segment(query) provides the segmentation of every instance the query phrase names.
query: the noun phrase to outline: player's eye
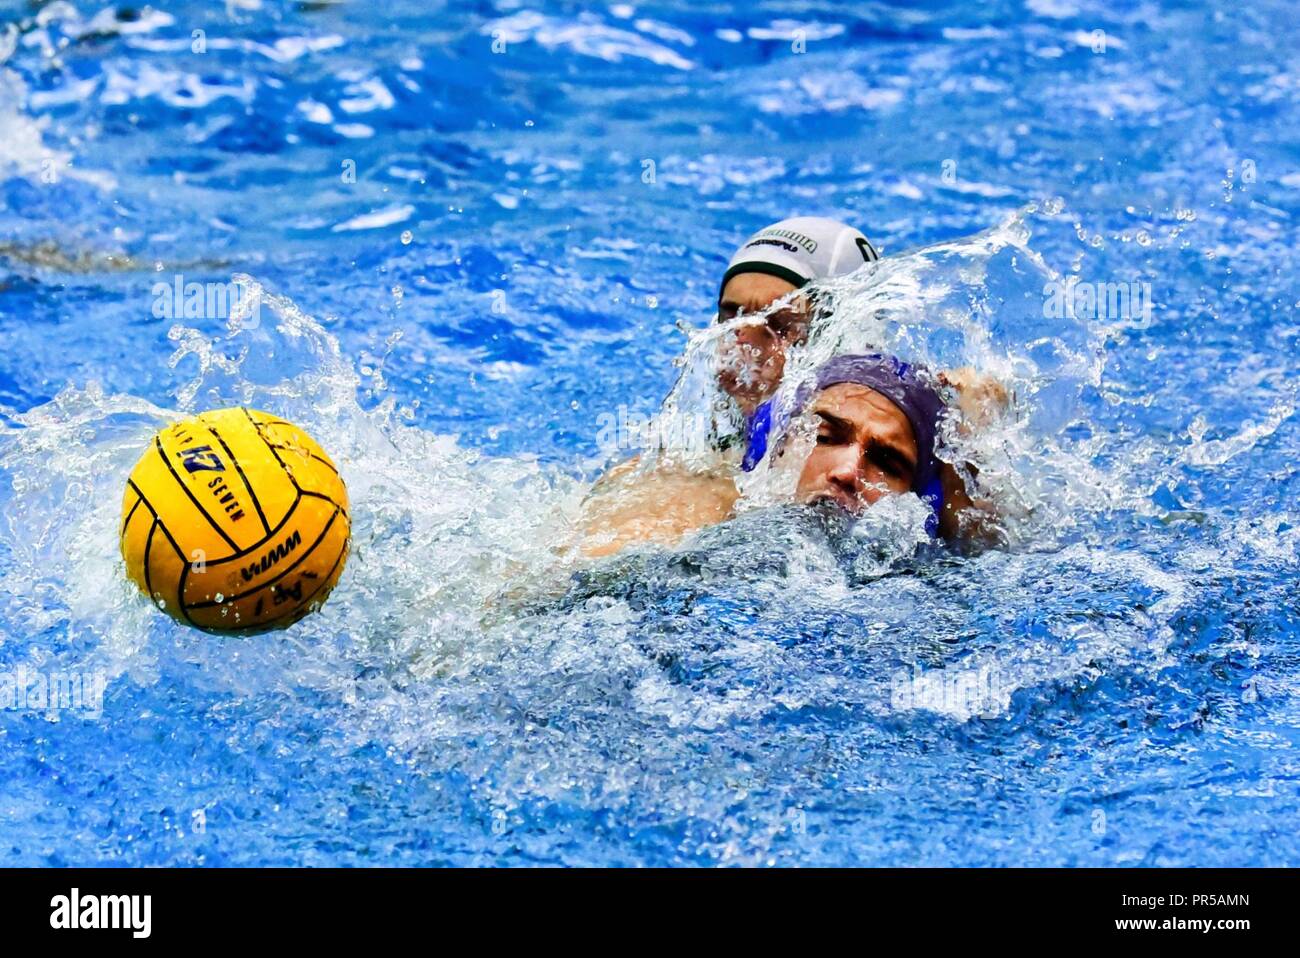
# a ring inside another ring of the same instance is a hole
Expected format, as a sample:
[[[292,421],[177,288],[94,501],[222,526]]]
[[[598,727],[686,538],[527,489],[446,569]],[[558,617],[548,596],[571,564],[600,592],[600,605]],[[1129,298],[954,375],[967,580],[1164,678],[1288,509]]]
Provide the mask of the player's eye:
[[[911,479],[911,468],[889,449],[874,447],[868,450],[867,457],[870,462],[890,477],[907,480]]]
[[[822,421],[819,425],[816,437],[816,443],[819,445],[841,445],[845,441],[842,430],[833,423]]]
[[[783,338],[790,339],[799,339],[806,328],[806,323],[802,315],[794,311],[784,310],[770,315],[766,324],[772,331]]]

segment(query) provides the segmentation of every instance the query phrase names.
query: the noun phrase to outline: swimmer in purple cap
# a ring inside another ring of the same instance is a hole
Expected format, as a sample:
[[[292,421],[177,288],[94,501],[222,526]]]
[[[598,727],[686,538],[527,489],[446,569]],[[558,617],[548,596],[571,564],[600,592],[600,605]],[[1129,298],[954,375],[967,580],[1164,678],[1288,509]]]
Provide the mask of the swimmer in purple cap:
[[[816,443],[802,466],[796,491],[796,500],[808,504],[828,500],[854,516],[885,496],[915,492],[932,510],[926,527],[932,536],[938,533],[943,496],[939,461],[935,454],[937,429],[946,406],[925,371],[888,355],[869,354],[837,356],[818,368],[811,380],[799,388],[787,403],[777,403],[771,456],[779,457],[784,450],[786,430],[792,416],[809,412],[817,424]]]
[[[914,493],[931,508],[926,528],[931,535],[950,539],[961,538],[960,525],[951,513],[971,505],[963,490],[953,497],[941,480],[942,463],[935,454],[939,425],[948,407],[936,387],[939,381],[929,371],[882,354],[838,356],[819,366],[803,384],[788,383],[774,398],[768,461],[790,454],[787,441],[796,418],[809,414],[817,424],[816,442],[801,466],[794,499],[803,504],[831,503],[855,517],[885,496]],[[635,521],[607,521],[608,516],[588,526],[589,537],[581,547],[589,556],[607,555],[637,541],[668,541],[732,517],[740,494],[730,479],[707,486],[682,486],[670,500],[657,495],[630,512]]]

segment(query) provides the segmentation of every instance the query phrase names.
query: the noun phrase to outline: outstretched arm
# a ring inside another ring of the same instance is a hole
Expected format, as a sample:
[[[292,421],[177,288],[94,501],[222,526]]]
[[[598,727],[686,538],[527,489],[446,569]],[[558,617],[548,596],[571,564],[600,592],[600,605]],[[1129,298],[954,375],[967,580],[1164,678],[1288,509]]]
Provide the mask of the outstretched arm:
[[[725,469],[697,474],[678,467],[661,467],[648,471],[641,470],[639,459],[632,459],[613,468],[596,483],[583,506],[581,551],[590,558],[610,555],[633,543],[642,542],[671,543],[698,529],[721,522],[730,517],[739,494],[733,480]]]

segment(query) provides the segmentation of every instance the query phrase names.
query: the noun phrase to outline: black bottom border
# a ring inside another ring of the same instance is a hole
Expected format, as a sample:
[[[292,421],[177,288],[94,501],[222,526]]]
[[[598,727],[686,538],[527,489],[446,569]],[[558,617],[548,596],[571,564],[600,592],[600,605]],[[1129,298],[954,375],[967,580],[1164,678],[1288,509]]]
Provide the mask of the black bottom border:
[[[607,938],[610,921],[676,935],[689,928],[695,941],[710,939],[733,946],[746,941],[771,946],[776,938],[843,931],[880,946],[899,937],[926,944],[1087,942],[1096,939],[1154,942],[1198,937],[1222,946],[1287,933],[1296,878],[1290,869],[686,870],[112,869],[0,869],[0,925],[9,941],[34,936],[84,945],[145,941],[258,944],[371,944],[414,928],[474,935],[497,946],[514,937],[533,948],[545,940]],[[72,911],[88,922],[112,923],[117,912],[119,928],[70,928]],[[148,895],[149,937],[141,932]],[[434,949],[451,943],[430,937]]]

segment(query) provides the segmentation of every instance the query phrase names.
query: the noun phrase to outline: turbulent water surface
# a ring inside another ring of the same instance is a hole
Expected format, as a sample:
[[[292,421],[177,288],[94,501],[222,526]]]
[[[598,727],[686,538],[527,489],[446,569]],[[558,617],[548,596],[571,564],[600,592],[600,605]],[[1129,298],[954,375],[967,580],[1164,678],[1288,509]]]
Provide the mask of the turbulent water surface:
[[[1233,9],[1037,0],[983,4],[686,4],[170,3],[133,8],[64,1],[0,4],[0,771],[0,864],[587,864],[1300,865],[1297,652],[1297,247],[1300,200],[1300,31],[1286,3]],[[647,433],[680,450],[710,418],[711,313],[725,259],[751,230],[792,214],[835,215],[861,226],[886,259],[826,289],[837,309],[800,363],[843,348],[885,348],[944,367],[976,365],[1012,388],[1015,412],[979,437],[954,437],[1008,512],[1002,547],[966,553],[927,543],[911,498],[885,501],[856,526],[782,502],[782,477],[759,469],[737,518],[681,544],[583,564],[565,550],[590,479]],[[179,413],[241,402],[305,426],[335,457],[352,494],[354,546],[343,580],[323,610],[283,634],[237,639],[200,635],[164,618],[125,582],[115,539],[124,480],[150,433]],[[85,675],[85,708],[5,707],[17,676]],[[186,310],[189,283],[226,297]]]

